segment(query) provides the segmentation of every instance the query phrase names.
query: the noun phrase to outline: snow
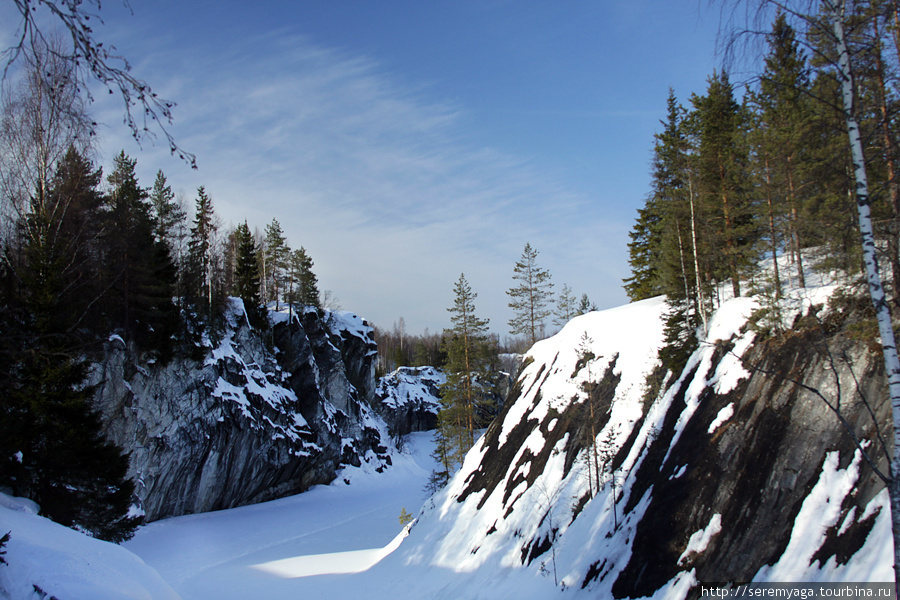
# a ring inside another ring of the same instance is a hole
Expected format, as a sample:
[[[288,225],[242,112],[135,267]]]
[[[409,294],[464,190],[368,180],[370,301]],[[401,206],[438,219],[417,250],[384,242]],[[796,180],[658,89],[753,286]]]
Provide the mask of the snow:
[[[722,530],[721,515],[717,513],[713,515],[708,525],[704,528],[694,533],[689,539],[687,547],[678,559],[678,565],[682,564],[694,555],[703,553],[714,536]]]
[[[725,406],[718,412],[716,417],[710,425],[708,429],[708,434],[713,434],[718,428],[732,417],[734,413],[734,403],[732,402]]]
[[[49,595],[67,600],[89,599],[94,600],[152,600],[178,599],[178,595],[157,572],[132,553],[117,545],[94,539],[74,530],[64,527],[37,515],[38,508],[33,502],[0,493],[0,535],[10,532],[11,539],[6,545],[8,565],[0,565],[0,597],[17,599],[37,598],[33,586],[37,586]]]
[[[635,472],[673,402],[674,391],[645,401],[645,378],[655,367],[663,336],[664,299],[656,298],[605,311],[596,311],[572,320],[554,337],[534,345],[520,379],[522,394],[497,425],[502,446],[521,420],[548,421],[551,432],[560,422],[551,412],[585,400],[584,381],[597,381],[614,361],[618,382],[607,425],[596,439],[616,446],[633,437],[633,447],[618,469],[575,516],[573,506],[589,491],[583,457],[566,470],[568,434],[556,443],[542,472],[528,458],[548,443],[539,427],[532,430],[515,453],[498,488],[461,496],[486,455],[485,440],[480,438],[446,488],[429,498],[423,490],[434,466],[432,433],[410,434],[403,453],[393,451],[392,466],[377,474],[372,463],[344,469],[330,486],[316,486],[303,494],[252,506],[163,520],[142,527],[131,541],[119,547],[94,540],[35,516],[36,507],[0,495],[0,534],[13,530],[7,558],[16,569],[0,566],[0,584],[26,598],[33,582],[61,598],[182,598],[186,600],[253,598],[362,598],[387,600],[508,598],[535,600],[560,596],[576,599],[612,597],[612,584],[630,559],[636,530],[650,503],[654,489],[644,490],[626,515],[620,507],[632,503],[633,481],[626,474]],[[882,491],[861,511],[842,511],[860,476],[860,453],[843,469],[837,452],[828,454],[820,474],[793,523],[788,547],[778,561],[756,573],[755,581],[892,581],[893,548],[887,492]],[[706,388],[726,395],[750,374],[740,360],[754,340],[746,320],[757,304],[752,298],[727,299],[710,320],[708,334],[677,383],[686,391],[671,449],[696,411]],[[682,599],[698,580],[691,564],[729,524],[717,513],[688,539],[679,561],[685,569],[651,596],[660,600]],[[876,520],[865,546],[846,563],[811,561],[831,528],[843,530],[870,517]],[[786,294],[783,317],[787,323],[814,304],[821,304],[834,289],[823,281],[821,287]],[[332,313],[332,329],[368,338],[372,329],[355,314]],[[554,540],[553,549],[523,566],[523,548],[546,539]],[[257,394],[277,404],[283,400],[266,392],[266,379],[254,377],[255,365],[242,365]],[[707,428],[711,435],[735,416],[735,403],[726,405]],[[219,383],[222,399],[240,403],[248,397]],[[582,343],[595,357],[575,373]],[[404,508],[418,518],[404,529],[397,519]],[[696,465],[681,464],[671,477],[695,474]],[[215,350],[217,358],[232,357],[228,339]],[[411,385],[398,398],[419,399],[421,390]],[[589,570],[601,573],[587,589],[580,588]],[[330,416],[337,410],[326,402],[325,410]],[[522,477],[536,478],[530,487]]]
[[[852,493],[859,474],[861,452],[857,450],[851,463],[846,469],[839,469],[839,452],[828,452],[819,479],[804,501],[793,525],[790,541],[781,558],[776,564],[761,568],[753,580],[758,582],[881,581],[893,581],[893,543],[890,535],[889,506],[885,491],[874,499],[867,508],[866,516],[874,510],[880,510],[873,532],[862,551],[853,556],[847,564],[838,566],[833,556],[825,566],[811,560],[824,541],[828,529],[837,524],[844,499]]]
[[[125,546],[157,570],[185,600],[294,597],[352,597],[357,584],[351,578],[336,582],[337,577],[347,578],[369,570],[399,546],[406,534],[398,519],[402,509],[414,514],[427,498],[423,488],[435,465],[430,457],[433,433],[412,433],[407,439],[404,452],[392,455],[393,465],[380,474],[367,465],[345,468],[331,485],[314,487],[302,494],[265,503],[217,512],[173,518],[145,525]]]
[[[435,367],[400,367],[379,380],[375,394],[385,406],[396,408],[410,404],[427,406],[437,413],[440,407],[440,398],[434,395],[432,390],[446,383],[446,375]]]

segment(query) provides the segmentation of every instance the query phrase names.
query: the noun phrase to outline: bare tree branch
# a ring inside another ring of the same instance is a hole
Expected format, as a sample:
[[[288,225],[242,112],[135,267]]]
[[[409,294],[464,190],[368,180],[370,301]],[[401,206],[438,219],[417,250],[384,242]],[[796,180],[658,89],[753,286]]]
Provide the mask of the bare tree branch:
[[[169,145],[170,152],[196,168],[196,157],[179,146],[171,132],[173,102],[159,97],[148,84],[131,73],[131,66],[126,58],[116,53],[116,49],[96,40],[91,22],[103,23],[100,13],[101,0],[12,0],[20,15],[14,44],[0,53],[0,60],[6,61],[3,67],[4,80],[12,67],[24,54],[32,53],[37,49],[48,46],[45,33],[37,21],[43,10],[69,35],[71,48],[59,55],[72,64],[77,75],[80,89],[93,101],[87,82],[94,80],[105,86],[110,95],[118,93],[124,104],[124,122],[130,129],[135,140],[141,145],[145,139],[154,140],[157,131],[161,132]]]

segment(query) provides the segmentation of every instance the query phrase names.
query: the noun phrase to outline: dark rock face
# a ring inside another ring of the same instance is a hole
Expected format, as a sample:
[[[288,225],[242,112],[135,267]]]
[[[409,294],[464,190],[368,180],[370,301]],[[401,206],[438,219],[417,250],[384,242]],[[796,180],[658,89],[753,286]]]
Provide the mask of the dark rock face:
[[[98,384],[95,400],[106,421],[108,437],[131,455],[131,473],[148,520],[245,505],[303,491],[312,485],[330,482],[341,464],[359,464],[362,459],[387,461],[384,427],[368,407],[374,390],[375,345],[371,327],[349,313],[319,315],[313,310],[289,321],[282,317],[271,330],[274,352],[246,323],[238,306],[233,305],[229,317],[230,325],[221,341],[208,351],[203,362],[177,359],[164,366],[144,363],[138,353],[114,335],[106,345],[106,356],[93,367],[92,382]]]
[[[631,559],[612,589],[618,597],[647,596],[687,568],[695,568],[698,581],[750,581],[762,567],[773,564],[783,555],[791,537],[792,526],[808,494],[819,479],[827,453],[839,452],[841,469],[852,463],[856,447],[827,401],[841,408],[842,417],[861,439],[868,440],[878,468],[887,473],[887,454],[878,448],[877,422],[883,429],[892,422],[881,358],[841,334],[826,340],[819,332],[806,332],[751,348],[745,362],[759,367],[732,392],[720,396],[707,387],[698,408],[663,463],[662,458],[670,430],[662,431],[652,458],[645,461],[637,473],[634,500],[653,485],[652,499],[636,530]],[[838,526],[832,527],[816,558],[823,564],[833,556],[843,563],[863,546],[875,518],[853,520],[864,513],[869,502],[884,486],[870,467],[862,463],[854,491],[842,502],[840,524],[849,514],[848,527],[838,535]],[[704,528],[717,513],[729,526],[713,537],[703,554],[678,562],[692,533]],[[733,417],[709,433],[719,411],[732,404]],[[798,384],[820,391],[821,398]]]

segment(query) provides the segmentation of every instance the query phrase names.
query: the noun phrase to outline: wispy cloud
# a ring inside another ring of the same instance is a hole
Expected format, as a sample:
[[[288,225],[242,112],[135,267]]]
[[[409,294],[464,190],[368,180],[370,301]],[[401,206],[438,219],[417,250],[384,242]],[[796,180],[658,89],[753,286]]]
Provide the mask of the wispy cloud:
[[[192,197],[197,186],[205,184],[223,221],[261,227],[277,217],[294,246],[304,245],[314,257],[322,286],[335,291],[345,305],[386,326],[402,315],[411,328],[440,328],[445,319],[453,281],[464,270],[474,286],[483,285],[481,300],[497,331],[505,331],[505,295],[513,265],[527,239],[560,265],[558,280],[572,282],[610,242],[610,235],[625,237],[619,224],[610,224],[606,233],[585,224],[589,204],[525,158],[513,156],[474,143],[464,109],[434,97],[427,85],[401,80],[371,59],[317,46],[304,37],[281,32],[234,42],[228,49],[195,47],[186,61],[183,48],[148,55],[139,66],[149,81],[162,82],[161,94],[178,100],[175,131],[181,145],[197,154],[200,169],[194,173],[167,156],[166,148],[147,148],[137,156],[145,185],[149,185],[157,168],[163,168],[173,185]],[[109,153],[133,146],[118,129],[110,129],[102,143]],[[105,120],[115,123],[117,106],[98,105]]]

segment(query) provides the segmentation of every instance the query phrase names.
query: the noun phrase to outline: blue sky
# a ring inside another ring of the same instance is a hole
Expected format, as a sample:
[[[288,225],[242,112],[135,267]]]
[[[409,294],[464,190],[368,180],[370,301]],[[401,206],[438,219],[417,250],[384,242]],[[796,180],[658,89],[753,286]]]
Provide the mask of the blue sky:
[[[463,272],[478,295],[475,307],[497,333],[506,335],[513,267],[527,241],[540,252],[538,262],[552,273],[557,290],[565,283],[603,308],[626,302],[620,280],[628,275],[626,237],[648,188],[652,135],[659,130],[669,86],[685,103],[690,93],[704,91],[706,79],[719,62],[714,52],[719,13],[701,0],[564,1],[276,1],[268,2],[131,0],[132,14],[113,1],[103,3],[105,25],[96,30],[131,61],[136,74],[177,104],[172,130],[181,145],[197,155],[197,172],[170,156],[164,143],[135,145],[122,125],[120,107],[101,95],[95,109],[102,124],[98,160],[105,168],[120,149],[137,159],[142,183],[149,187],[158,168],[192,204],[198,186],[204,184],[225,227],[245,220],[258,229],[277,217],[293,247],[304,246],[314,260],[321,288],[332,291],[342,306],[385,328],[402,316],[410,333],[447,327],[454,283]]]

